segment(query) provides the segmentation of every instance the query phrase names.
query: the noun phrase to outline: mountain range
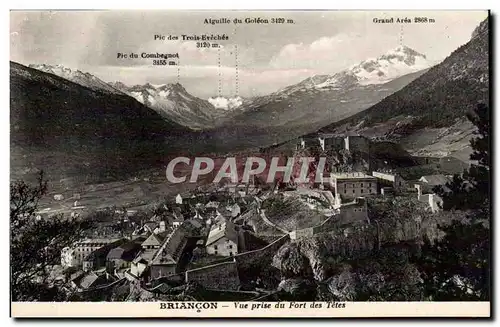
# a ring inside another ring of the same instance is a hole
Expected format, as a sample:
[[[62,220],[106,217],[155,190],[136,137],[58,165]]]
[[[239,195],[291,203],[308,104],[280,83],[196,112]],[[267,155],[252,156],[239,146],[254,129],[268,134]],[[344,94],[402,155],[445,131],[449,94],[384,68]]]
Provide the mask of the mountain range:
[[[214,126],[218,113],[215,107],[209,101],[201,99],[192,95],[179,83],[174,83],[155,85],[148,83],[141,85],[136,85],[129,87],[120,82],[109,83],[114,88],[119,90],[131,96],[146,106],[154,110],[163,117],[193,129],[206,129]]]
[[[132,98],[110,87],[98,82],[87,87],[58,76],[11,62],[10,70],[11,161],[13,174],[27,167],[49,167],[54,179],[60,176],[82,175],[89,174],[92,178],[121,177],[128,172],[132,172],[159,164],[169,155],[188,148],[194,136],[186,127],[165,119],[154,111]],[[95,85],[104,86],[94,91]]]
[[[368,109],[320,129],[321,132],[353,133],[380,138],[400,143],[406,148],[418,154],[443,156],[453,154],[467,160],[470,152],[469,141],[474,129],[464,116],[480,102],[489,104],[490,89],[489,70],[489,22],[487,18],[473,32],[470,41],[457,49],[444,60],[394,94],[390,95]]]
[[[179,83],[173,83],[156,85],[150,84],[128,86],[119,81],[107,83],[93,75],[59,65],[30,65],[30,67],[59,76],[98,92],[129,95],[167,119],[194,130],[208,130],[217,128],[224,133],[233,126],[241,126],[245,128],[280,127],[300,126],[297,131],[310,130],[310,125],[318,128],[320,124],[336,121],[362,110],[405,85],[431,65],[425,56],[405,46],[401,46],[373,59],[369,59],[333,75],[317,75],[266,96],[249,99],[239,97],[211,97],[205,100],[192,95]],[[307,123],[303,122],[307,116]]]
[[[59,64],[58,65],[38,64],[30,64],[29,67],[35,69],[51,74],[58,76],[90,89],[97,92],[104,92],[114,94],[119,94],[121,93],[118,89],[114,88],[106,83],[95,76],[89,73],[78,70],[71,69]]]
[[[191,94],[179,83],[157,84],[147,83],[143,85],[137,85],[129,86],[119,81],[106,83],[94,75],[60,65],[36,64],[32,64],[28,67],[58,76],[95,91],[113,94],[124,94],[132,97],[141,103],[155,111],[164,118],[194,130],[210,129],[216,126],[219,119],[238,107],[243,103],[244,99],[240,97],[229,98],[223,97],[212,97],[206,100],[197,97]]]
[[[316,131],[344,134],[352,133],[399,143],[407,150],[419,154],[443,156],[471,151],[467,144],[474,129],[463,116],[479,102],[489,103],[489,23],[486,19],[472,34],[471,40],[438,64],[428,60],[424,54],[405,46],[401,46],[373,59],[368,59],[334,74],[313,76],[268,95],[252,98],[212,97],[206,100],[192,96],[181,84],[142,85],[128,86],[120,82],[107,83],[90,74],[56,65],[33,65],[29,67],[10,62],[11,86],[11,139],[13,160],[30,158],[32,164],[53,167],[68,173],[84,170],[97,175],[118,174],[160,164],[167,156],[186,152],[215,151],[225,152],[273,145]]]
[[[243,146],[254,146],[277,143],[314,131],[321,127],[350,116],[368,108],[393,93],[399,90],[424,73],[433,63],[427,60],[426,56],[405,46],[400,46],[374,59],[369,59],[335,74],[331,75],[316,75],[266,96],[258,97],[240,106],[236,111],[224,118],[225,120],[218,129],[219,134],[215,136],[221,142],[237,143]]]

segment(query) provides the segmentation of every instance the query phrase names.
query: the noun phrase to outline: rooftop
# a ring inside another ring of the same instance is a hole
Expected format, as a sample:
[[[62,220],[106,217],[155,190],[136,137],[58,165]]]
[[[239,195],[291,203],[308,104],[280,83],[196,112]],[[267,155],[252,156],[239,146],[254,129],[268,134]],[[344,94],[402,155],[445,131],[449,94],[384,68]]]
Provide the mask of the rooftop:
[[[133,241],[131,241],[124,244],[109,251],[109,252],[106,258],[107,260],[116,259],[128,259],[132,260],[135,256],[136,252],[140,251],[140,245]]]
[[[106,282],[105,277],[102,275],[99,276],[93,272],[91,272],[83,277],[80,281],[80,287],[84,289],[87,289],[93,286]]]
[[[168,233],[167,231],[156,234],[152,234],[141,244],[143,247],[148,246],[160,246],[164,241],[168,235]]]
[[[208,236],[206,243],[207,246],[217,241],[223,237],[225,237],[230,240],[237,244],[238,240],[237,233],[235,229],[235,227],[233,223],[226,221],[225,222],[215,225],[211,230]]]
[[[433,185],[435,186],[440,185],[444,185],[451,181],[449,178],[444,175],[440,174],[436,175],[430,175],[422,176],[419,181],[427,183],[429,185]]]
[[[157,251],[157,249],[146,249],[136,254],[138,255],[134,258],[133,263],[143,262],[147,263],[151,262]]]
[[[119,240],[119,238],[94,238],[90,239],[86,239],[76,242],[79,244],[100,244],[104,243],[105,244],[114,242]]]
[[[366,174],[362,172],[354,172],[350,173],[332,173],[330,174],[331,178],[338,179],[376,179],[376,177],[369,175]]]
[[[152,230],[153,230],[159,226],[159,223],[155,221],[149,221],[143,224],[144,227],[149,229]]]

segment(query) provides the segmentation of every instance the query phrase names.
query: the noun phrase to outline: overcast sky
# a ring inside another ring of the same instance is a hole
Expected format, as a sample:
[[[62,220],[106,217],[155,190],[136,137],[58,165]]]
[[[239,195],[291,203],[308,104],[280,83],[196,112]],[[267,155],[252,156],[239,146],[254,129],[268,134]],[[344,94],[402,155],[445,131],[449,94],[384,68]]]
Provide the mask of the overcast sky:
[[[432,61],[440,61],[469,40],[473,29],[487,17],[487,12],[476,11],[392,12],[320,11],[299,12],[249,12],[115,11],[27,12],[11,11],[11,60],[27,65],[34,63],[60,64],[91,73],[106,81],[120,81],[126,84],[142,84],[148,82],[155,84],[177,82],[177,68],[153,66],[151,59],[117,60],[117,52],[180,53],[180,81],[190,93],[205,98],[216,95],[220,74],[223,95],[232,97],[235,93],[236,60],[235,46],[238,50],[239,96],[249,96],[266,94],[316,74],[327,74],[334,73],[363,60],[379,56],[400,45],[401,24],[373,24],[373,18],[426,17],[433,19],[435,23],[403,24],[402,43],[425,55]],[[222,49],[197,49],[194,42],[170,41],[153,41],[154,35],[208,34],[227,34],[230,40],[220,42]],[[294,20],[294,24],[230,24],[216,25],[204,24],[204,18],[225,18],[264,18],[281,17]],[[221,69],[217,64],[220,55]]]

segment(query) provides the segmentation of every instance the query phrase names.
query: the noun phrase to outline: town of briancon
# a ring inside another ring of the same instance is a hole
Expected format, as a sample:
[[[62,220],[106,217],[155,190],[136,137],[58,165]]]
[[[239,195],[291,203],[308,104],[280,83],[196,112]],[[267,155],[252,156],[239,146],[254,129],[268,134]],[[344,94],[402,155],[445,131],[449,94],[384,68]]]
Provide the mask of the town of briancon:
[[[490,201],[489,22],[487,18],[468,32],[468,39],[438,61],[429,60],[426,54],[397,41],[384,52],[332,73],[313,75],[258,96],[225,95],[195,96],[176,76],[135,85],[115,80],[104,81],[99,75],[59,64],[10,61],[11,169],[10,200],[11,252],[10,256],[12,301],[489,301]],[[240,88],[245,81],[240,73]]]

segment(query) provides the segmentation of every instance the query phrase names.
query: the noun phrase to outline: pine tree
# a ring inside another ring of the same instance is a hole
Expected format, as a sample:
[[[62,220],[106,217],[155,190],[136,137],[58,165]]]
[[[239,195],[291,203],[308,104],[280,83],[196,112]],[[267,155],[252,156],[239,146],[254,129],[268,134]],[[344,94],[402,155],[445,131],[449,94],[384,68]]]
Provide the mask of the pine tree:
[[[433,244],[427,240],[422,248],[422,255],[419,260],[419,266],[424,282],[424,293],[428,299],[438,301],[454,301],[489,300],[490,296],[489,282],[490,268],[489,264],[490,244],[490,231],[489,227],[490,213],[490,142],[491,130],[489,120],[490,116],[488,107],[484,105],[478,105],[473,114],[468,115],[469,120],[477,127],[476,137],[471,140],[472,151],[471,160],[477,161],[461,176],[455,175],[451,183],[446,184],[450,191],[445,193],[441,187],[435,190],[443,199],[443,209],[448,210],[457,209],[464,210],[467,214],[466,220],[454,221],[448,226],[440,228],[446,234],[440,241]]]
[[[463,210],[481,210],[484,214],[489,215],[490,199],[490,168],[491,164],[490,151],[490,140],[491,130],[489,121],[490,117],[489,108],[483,104],[478,105],[473,114],[468,114],[468,119],[477,127],[476,136],[470,141],[473,152],[470,157],[471,160],[476,162],[470,166],[469,170],[460,175],[455,175],[452,181],[445,186],[451,191],[446,191],[441,187],[436,187],[435,192],[443,198],[443,208],[446,210],[454,209]]]

